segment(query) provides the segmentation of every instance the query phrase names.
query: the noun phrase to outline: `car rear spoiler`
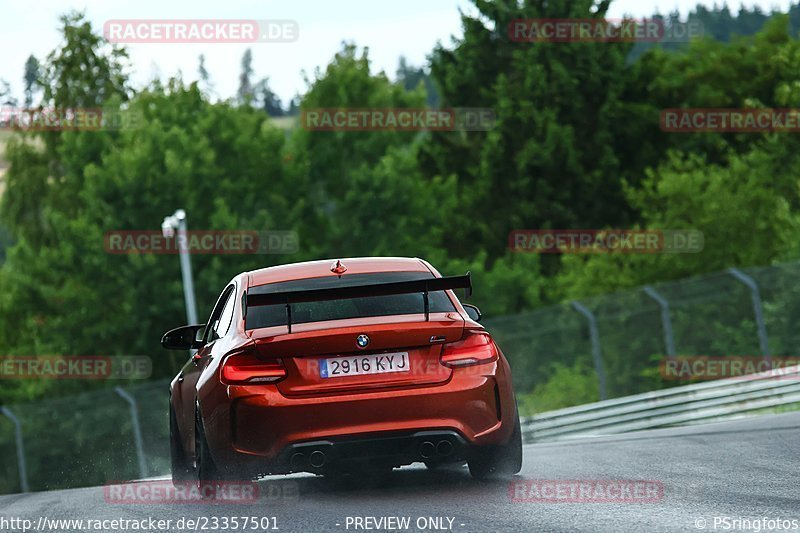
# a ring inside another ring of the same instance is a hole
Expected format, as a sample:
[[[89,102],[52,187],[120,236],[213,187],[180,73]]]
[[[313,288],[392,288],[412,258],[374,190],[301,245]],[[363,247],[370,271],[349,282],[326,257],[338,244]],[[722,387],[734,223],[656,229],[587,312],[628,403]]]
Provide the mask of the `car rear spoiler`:
[[[247,308],[252,307],[283,304],[286,308],[287,318],[287,324],[290,334],[292,325],[291,304],[295,303],[379,296],[419,293],[423,294],[425,320],[429,321],[429,293],[433,291],[441,291],[462,288],[466,289],[467,297],[472,294],[471,274],[467,272],[464,276],[457,276],[385,283],[370,284],[341,287],[265,293],[253,292],[254,287],[246,292],[245,304]]]

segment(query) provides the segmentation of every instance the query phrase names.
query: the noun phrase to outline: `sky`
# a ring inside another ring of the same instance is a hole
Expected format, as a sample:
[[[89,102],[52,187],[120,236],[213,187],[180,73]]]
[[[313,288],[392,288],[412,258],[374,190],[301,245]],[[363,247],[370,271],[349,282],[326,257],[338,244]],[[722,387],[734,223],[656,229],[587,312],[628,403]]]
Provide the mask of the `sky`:
[[[163,81],[180,72],[186,82],[198,79],[198,55],[204,54],[216,98],[230,98],[236,93],[242,55],[247,47],[252,48],[254,76],[253,82],[269,76],[271,89],[286,103],[296,94],[305,91],[304,70],[311,80],[316,68],[324,68],[345,41],[368,47],[373,71],[384,71],[393,79],[401,54],[412,65],[424,65],[428,55],[438,41],[448,47],[452,36],[461,34],[459,9],[471,12],[474,8],[468,0],[326,0],[227,0],[220,2],[197,0],[138,0],[122,2],[110,0],[0,0],[0,10],[3,14],[3,30],[0,35],[0,78],[7,80],[18,99],[22,100],[24,64],[31,53],[41,60],[60,43],[58,16],[72,10],[84,11],[99,33],[107,20],[134,19],[244,19],[266,20],[285,19],[297,21],[300,37],[291,43],[234,43],[192,44],[146,43],[126,45],[130,55],[130,73],[134,86],[140,87],[157,77]],[[676,10],[685,15],[698,2],[712,7],[713,2],[692,0],[615,0],[608,15],[611,19],[627,14],[637,17],[651,16],[656,10],[663,14]],[[758,4],[765,12],[775,8],[786,10],[791,0],[753,0],[743,2],[748,8]],[[738,10],[739,3],[730,3],[732,11]]]

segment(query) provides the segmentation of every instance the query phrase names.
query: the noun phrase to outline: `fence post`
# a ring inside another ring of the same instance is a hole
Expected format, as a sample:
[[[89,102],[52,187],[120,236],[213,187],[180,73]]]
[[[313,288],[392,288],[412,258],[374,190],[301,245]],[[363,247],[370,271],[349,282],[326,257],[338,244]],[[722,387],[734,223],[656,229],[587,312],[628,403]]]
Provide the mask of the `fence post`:
[[[646,294],[659,304],[661,311],[661,318],[665,344],[665,347],[668,357],[673,358],[676,356],[672,326],[671,322],[669,305],[668,301],[651,287],[648,286],[643,289]]]
[[[592,346],[592,354],[596,371],[598,378],[600,399],[603,400],[607,399],[606,383],[606,379],[602,357],[599,336],[596,319],[593,313],[577,301],[572,301],[571,306],[577,311],[587,318],[589,325],[590,338]]]
[[[0,410],[3,414],[11,420],[15,427],[15,436],[18,467],[21,488],[22,492],[30,492],[27,475],[24,446],[21,425],[20,421],[12,411],[6,407],[2,407]]]
[[[751,299],[756,322],[761,353],[766,361],[771,364],[771,356],[769,350],[768,339],[763,314],[759,287],[753,278],[736,268],[730,268],[726,271],[735,278],[745,284],[751,290]]]
[[[135,399],[125,390],[118,386],[113,390],[129,404],[131,413],[134,437],[140,475],[142,479],[147,477],[147,471],[143,445],[143,441],[139,422],[138,407]]]

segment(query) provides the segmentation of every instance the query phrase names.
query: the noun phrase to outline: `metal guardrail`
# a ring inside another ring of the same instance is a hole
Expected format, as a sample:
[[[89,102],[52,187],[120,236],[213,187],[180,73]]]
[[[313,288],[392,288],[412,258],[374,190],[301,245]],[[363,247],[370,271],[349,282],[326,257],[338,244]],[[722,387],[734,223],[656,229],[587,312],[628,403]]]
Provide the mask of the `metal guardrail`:
[[[677,387],[604,401],[538,414],[522,419],[522,430],[525,441],[560,440],[576,436],[605,435],[697,422],[768,408],[800,402],[800,365],[772,370],[755,374]]]

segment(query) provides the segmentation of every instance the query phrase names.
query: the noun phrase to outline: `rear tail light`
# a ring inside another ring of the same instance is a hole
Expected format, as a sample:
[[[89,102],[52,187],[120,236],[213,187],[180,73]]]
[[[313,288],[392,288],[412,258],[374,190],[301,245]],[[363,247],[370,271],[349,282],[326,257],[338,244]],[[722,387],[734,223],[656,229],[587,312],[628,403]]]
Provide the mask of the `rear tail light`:
[[[441,359],[441,363],[445,366],[453,368],[490,363],[496,361],[498,357],[497,349],[492,338],[488,333],[482,332],[477,332],[473,333],[468,333],[466,337],[460,341],[444,345]]]
[[[221,379],[224,384],[237,385],[275,383],[285,378],[287,374],[281,359],[260,359],[254,347],[233,352],[227,356],[223,362],[221,370]]]

